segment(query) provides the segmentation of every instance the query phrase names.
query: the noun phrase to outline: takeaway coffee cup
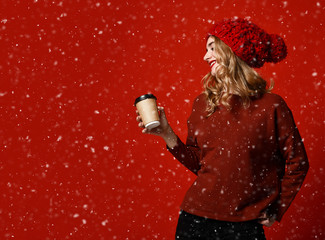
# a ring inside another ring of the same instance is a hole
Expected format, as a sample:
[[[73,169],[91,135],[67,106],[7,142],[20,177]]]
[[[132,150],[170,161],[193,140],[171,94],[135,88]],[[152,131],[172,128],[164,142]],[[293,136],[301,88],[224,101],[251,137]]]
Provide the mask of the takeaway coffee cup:
[[[157,98],[152,94],[146,94],[141,96],[136,99],[134,104],[136,107],[139,113],[146,128],[150,129],[149,130],[159,126],[160,124],[160,118],[159,116],[156,102]]]

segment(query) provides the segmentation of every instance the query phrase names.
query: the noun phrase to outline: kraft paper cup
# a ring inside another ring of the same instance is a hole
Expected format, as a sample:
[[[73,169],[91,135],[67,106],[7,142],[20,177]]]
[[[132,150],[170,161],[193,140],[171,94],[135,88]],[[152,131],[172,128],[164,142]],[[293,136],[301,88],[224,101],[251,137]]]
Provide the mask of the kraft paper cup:
[[[146,128],[150,129],[149,130],[159,126],[160,124],[160,119],[156,102],[157,98],[152,94],[146,94],[141,96],[136,99],[134,104],[136,107],[139,113]]]

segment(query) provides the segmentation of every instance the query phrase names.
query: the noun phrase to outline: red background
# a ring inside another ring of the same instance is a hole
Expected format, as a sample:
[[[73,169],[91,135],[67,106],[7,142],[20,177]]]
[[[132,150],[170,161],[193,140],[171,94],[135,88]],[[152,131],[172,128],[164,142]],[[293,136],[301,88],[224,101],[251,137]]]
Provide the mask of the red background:
[[[157,96],[159,104],[165,106],[168,119],[177,134],[185,141],[187,132],[186,121],[190,113],[193,99],[201,92],[201,79],[210,69],[203,59],[205,52],[205,34],[215,20],[234,16],[247,17],[270,33],[278,33],[286,40],[289,56],[278,65],[268,64],[259,71],[265,79],[275,81],[274,92],[285,98],[294,115],[297,124],[305,143],[311,166],[303,187],[281,222],[265,229],[267,239],[325,239],[324,168],[323,162],[324,132],[324,85],[320,82],[324,77],[324,2],[311,0],[264,1],[215,1],[187,0],[73,1],[16,1],[2,0],[0,8],[0,82],[0,239],[173,239],[177,222],[179,206],[186,191],[196,177],[181,165],[166,151],[164,142],[157,137],[142,134],[135,120],[134,98],[150,91]]]

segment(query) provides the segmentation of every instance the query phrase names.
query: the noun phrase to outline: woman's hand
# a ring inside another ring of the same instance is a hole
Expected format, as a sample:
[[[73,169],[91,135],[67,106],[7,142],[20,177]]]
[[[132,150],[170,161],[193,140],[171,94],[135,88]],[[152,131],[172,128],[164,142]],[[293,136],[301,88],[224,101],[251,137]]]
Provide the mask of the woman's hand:
[[[163,107],[159,106],[158,105],[158,110],[160,113],[160,126],[157,127],[150,130],[146,128],[145,127],[139,114],[138,110],[136,110],[137,115],[136,120],[140,123],[137,125],[141,128],[143,128],[142,132],[146,134],[150,134],[162,137],[165,141],[169,148],[174,148],[177,144],[177,136],[172,129],[169,124],[166,117],[165,112]]]
[[[271,227],[274,223],[276,219],[276,216],[275,215],[271,216],[267,215],[266,211],[265,213],[264,211],[261,216],[257,219],[259,219],[259,223],[267,227]]]
[[[142,131],[143,133],[155,135],[163,137],[167,134],[170,127],[167,120],[165,113],[164,108],[160,106],[158,106],[158,110],[160,113],[160,126],[157,127],[150,130],[146,128],[145,127],[139,114],[138,110],[136,110],[136,114],[137,114],[136,120],[139,122],[138,126],[143,129]]]

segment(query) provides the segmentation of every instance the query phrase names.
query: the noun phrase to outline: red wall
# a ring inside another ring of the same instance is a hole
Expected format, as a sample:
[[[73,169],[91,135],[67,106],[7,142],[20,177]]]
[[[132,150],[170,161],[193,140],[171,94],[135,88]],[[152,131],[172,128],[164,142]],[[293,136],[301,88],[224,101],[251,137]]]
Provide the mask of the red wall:
[[[181,138],[185,141],[187,131],[186,122],[191,110],[192,101],[201,91],[201,79],[210,69],[203,59],[205,52],[205,35],[214,20],[235,16],[247,17],[270,33],[277,33],[284,37],[289,51],[288,57],[278,65],[268,64],[259,71],[268,80],[273,78],[275,82],[274,92],[284,97],[292,110],[307,150],[311,167],[303,187],[281,222],[265,229],[268,239],[324,239],[325,230],[324,177],[324,155],[322,151],[324,144],[324,85],[320,83],[324,75],[324,2],[312,0],[262,1],[201,1],[197,0],[103,1],[80,0],[76,1],[13,1],[5,0],[1,2],[0,29],[0,180],[0,239],[173,239],[177,221],[179,206],[186,191],[196,177],[178,163],[166,150],[163,141],[157,137],[142,134],[135,120],[134,98],[149,91],[157,95],[160,105],[164,105],[170,123]]]

